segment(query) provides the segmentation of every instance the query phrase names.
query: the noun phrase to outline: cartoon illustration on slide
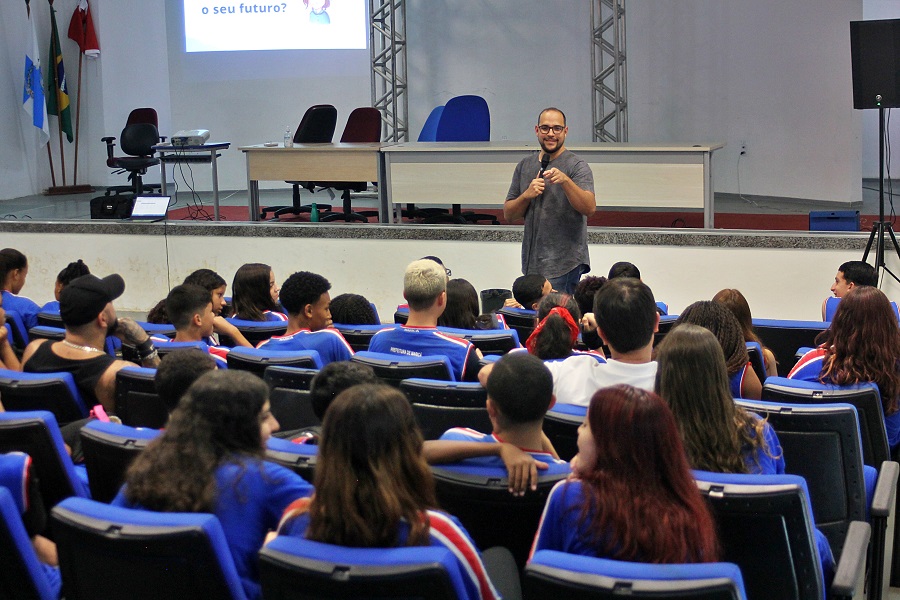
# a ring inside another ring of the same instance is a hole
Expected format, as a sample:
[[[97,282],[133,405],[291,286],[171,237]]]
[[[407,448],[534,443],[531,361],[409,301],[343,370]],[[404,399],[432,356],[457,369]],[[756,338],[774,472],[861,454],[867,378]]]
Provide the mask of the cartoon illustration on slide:
[[[330,7],[330,0],[303,0],[304,5],[309,11],[309,19],[311,23],[318,24],[330,24],[330,18],[326,10]]]

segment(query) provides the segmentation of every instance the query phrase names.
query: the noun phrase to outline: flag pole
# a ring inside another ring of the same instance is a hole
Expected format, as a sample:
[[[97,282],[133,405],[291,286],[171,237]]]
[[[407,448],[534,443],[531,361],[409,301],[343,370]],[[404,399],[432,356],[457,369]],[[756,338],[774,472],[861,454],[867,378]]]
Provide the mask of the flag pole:
[[[83,63],[83,53],[79,50],[79,65],[77,81],[76,108],[75,138],[74,141],[75,145],[73,175],[73,186],[77,187],[78,165],[80,122],[81,96],[82,67]]]
[[[58,129],[59,149],[61,165],[61,169],[63,186],[67,186],[62,130],[61,115],[62,107],[61,109],[62,100],[60,92],[60,84],[56,84],[54,92],[57,99],[57,121]],[[53,35],[51,35],[51,66],[57,73],[57,64],[56,57],[61,54],[61,48],[58,47]],[[54,12],[53,4],[54,0],[49,0],[51,13]]]

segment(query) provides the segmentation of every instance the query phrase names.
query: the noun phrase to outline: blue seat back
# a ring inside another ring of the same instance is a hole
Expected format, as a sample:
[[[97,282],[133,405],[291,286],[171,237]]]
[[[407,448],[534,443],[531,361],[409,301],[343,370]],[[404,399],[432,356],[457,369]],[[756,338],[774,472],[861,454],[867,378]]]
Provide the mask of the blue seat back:
[[[762,347],[758,342],[746,342],[749,361],[760,382],[765,382],[767,375],[765,364],[765,360]]]
[[[835,556],[839,556],[851,521],[865,521],[867,504],[858,418],[855,407],[848,404],[829,404],[807,405],[741,400],[737,404],[766,418],[777,434],[785,457],[785,471],[803,477],[807,484],[816,526],[828,539]]]
[[[335,323],[332,326],[340,332],[351,347],[355,352],[368,350],[369,344],[374,334],[388,326],[383,324],[371,325],[352,325]]]
[[[435,141],[442,142],[465,141],[490,141],[490,113],[487,103],[483,97],[472,95],[462,95],[450,99],[445,105],[440,117],[435,136]]]
[[[36,555],[29,537],[22,523],[19,510],[8,489],[0,486],[0,560],[2,560],[4,574],[0,579],[0,600],[19,600],[23,599],[58,600],[60,593],[60,581],[57,574],[52,580],[49,575],[53,570],[41,564]]]
[[[743,576],[748,597],[755,599],[788,600],[821,600],[825,597],[820,559],[814,539],[812,513],[805,480],[797,475],[771,475],[725,474],[694,471],[698,487],[709,504],[716,520],[722,552],[721,559],[739,565]]]
[[[891,460],[879,390],[876,384],[868,382],[845,386],[841,386],[776,377],[770,377],[763,384],[762,400],[766,401],[802,404],[821,404],[842,403],[851,404],[856,408],[859,419],[864,464],[880,469],[882,462]]]
[[[533,556],[525,570],[524,593],[527,598],[566,598],[616,600],[625,595],[631,598],[657,598],[695,600],[742,600],[746,598],[743,579],[739,567],[732,563],[666,564],[635,563],[570,554],[551,550],[540,550]]]
[[[202,341],[190,342],[170,342],[156,343],[155,346],[161,358],[171,352],[188,349],[197,349],[208,353],[209,346]]]
[[[265,348],[259,348],[235,347],[228,352],[227,359],[229,369],[236,369],[250,371],[262,378],[267,368],[276,365],[310,369],[321,369],[323,365],[321,358],[318,352],[314,350],[294,351],[269,350]]]
[[[236,327],[247,340],[254,346],[258,345],[261,341],[267,340],[273,336],[285,334],[287,329],[287,321],[252,321],[229,317],[227,320]],[[235,343],[226,336],[220,336],[223,345],[228,346],[235,346]]]
[[[454,336],[463,338],[471,343],[485,355],[502,355],[521,346],[518,332],[514,329],[473,330],[444,327],[438,327],[439,330]]]
[[[524,567],[548,496],[553,486],[568,476],[570,472],[566,465],[553,465],[551,472],[539,471],[538,490],[528,490],[524,496],[514,496],[509,493],[509,478],[504,466],[486,466],[463,463],[432,466],[439,506],[459,519],[479,548],[502,546],[510,549],[520,569]]]
[[[54,414],[58,423],[66,423],[87,417],[89,409],[85,404],[71,374],[66,372],[56,373],[29,373],[0,369],[0,397],[4,406],[7,411],[23,411],[46,410]]]
[[[160,429],[136,428],[111,422],[93,421],[82,428],[80,432],[84,457],[92,499],[102,502],[109,502],[115,497],[125,480],[125,473],[129,465],[146,447],[152,440],[159,436]]]
[[[829,324],[818,321],[807,321],[754,318],[752,322],[754,330],[764,345],[772,351],[778,364],[778,376],[786,376],[795,362],[794,356],[796,349],[805,346],[814,347],[817,335],[828,328]]]
[[[825,316],[824,321],[828,323],[832,321],[839,305],[841,298],[831,296],[825,300]],[[900,319],[900,311],[896,302],[892,301],[890,303],[899,321]]]
[[[155,382],[156,369],[140,367],[126,367],[116,372],[116,413],[124,425],[135,427],[144,427],[158,429],[164,427],[168,420],[168,410],[162,399],[157,392]]]
[[[400,381],[400,387],[412,404],[413,412],[425,440],[438,439],[447,430],[454,427],[466,427],[484,432],[491,431],[492,425],[486,409],[487,392],[478,382],[456,382],[415,378]]]
[[[69,498],[52,510],[53,524],[66,596],[74,598],[180,598],[199,597],[245,599],[245,595],[220,523],[214,515],[200,513],[162,513],[118,507],[82,498]]]
[[[0,488],[5,488],[9,491],[19,513],[24,514],[28,508],[29,503],[28,492],[28,480],[31,468],[31,459],[26,453],[19,451],[14,451],[0,454]]]
[[[270,437],[266,447],[266,459],[289,468],[309,482],[314,482],[314,472],[317,461],[318,446],[310,444],[297,444],[285,439]]]
[[[366,599],[401,598],[416,598],[424,600],[465,600],[478,598],[478,591],[467,586],[469,579],[463,572],[458,560],[449,549],[441,547],[358,548],[341,547],[296,537],[279,536],[260,551],[260,575],[264,597],[268,600],[282,600],[308,598],[327,599],[347,598]]]
[[[560,457],[565,460],[570,460],[578,453],[577,442],[577,430],[583,421],[588,407],[576,405],[557,403],[545,415],[543,427],[544,432],[550,440]]]
[[[437,127],[444,109],[443,105],[435,107],[430,113],[425,122],[417,140],[419,142],[432,142],[436,141]]]
[[[26,326],[22,317],[17,311],[11,310],[6,310],[6,324],[12,334],[11,342],[13,347],[21,351],[27,346],[30,340]]]
[[[536,311],[528,309],[521,309],[510,307],[504,307],[497,310],[496,313],[502,315],[510,328],[516,331],[520,342],[524,342],[528,338],[535,328],[535,323]]]
[[[449,361],[446,356],[421,356],[421,357],[365,351],[356,353],[350,360],[371,366],[378,378],[394,386],[399,386],[400,381],[412,377],[453,381],[455,380]]]
[[[0,452],[21,451],[32,457],[33,470],[40,482],[41,494],[45,508],[49,510],[61,500],[70,496],[90,497],[88,488],[76,474],[74,466],[67,452],[55,418],[52,413],[45,411],[29,411],[25,412],[8,412],[0,413]]]

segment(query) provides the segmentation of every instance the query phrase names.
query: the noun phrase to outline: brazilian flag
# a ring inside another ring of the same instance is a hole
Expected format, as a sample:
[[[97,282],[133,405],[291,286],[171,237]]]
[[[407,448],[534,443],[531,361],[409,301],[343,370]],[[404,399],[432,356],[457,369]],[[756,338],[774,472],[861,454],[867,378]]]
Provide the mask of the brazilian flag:
[[[59,119],[59,126],[66,135],[69,142],[73,141],[73,132],[70,105],[65,73],[55,14],[55,10],[51,3],[51,40],[49,56],[51,63],[48,69],[47,96],[47,111],[49,115],[56,115]]]

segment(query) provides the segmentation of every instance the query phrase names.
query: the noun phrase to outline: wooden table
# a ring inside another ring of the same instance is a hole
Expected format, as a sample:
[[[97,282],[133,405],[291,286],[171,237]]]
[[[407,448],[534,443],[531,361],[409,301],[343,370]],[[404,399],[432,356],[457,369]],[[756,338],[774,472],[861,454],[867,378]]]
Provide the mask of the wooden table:
[[[400,204],[433,205],[469,204],[503,206],[515,166],[529,153],[539,150],[538,142],[428,142],[398,144],[382,147],[385,174],[382,213],[393,219],[393,207]],[[593,171],[597,204],[601,207],[700,209],[704,210],[704,228],[713,228],[713,184],[711,162],[712,153],[725,145],[721,143],[688,145],[678,144],[595,143],[566,145],[568,149],[587,161]]]
[[[362,181],[382,182],[383,161],[381,151],[382,143],[330,143],[326,144],[296,144],[291,148],[256,145],[239,147],[245,153],[248,184],[248,202],[251,221],[259,221],[259,181],[345,181],[349,182]],[[381,207],[386,203],[381,197],[379,205],[380,218],[385,219]],[[383,195],[383,186],[379,185],[379,196]]]

